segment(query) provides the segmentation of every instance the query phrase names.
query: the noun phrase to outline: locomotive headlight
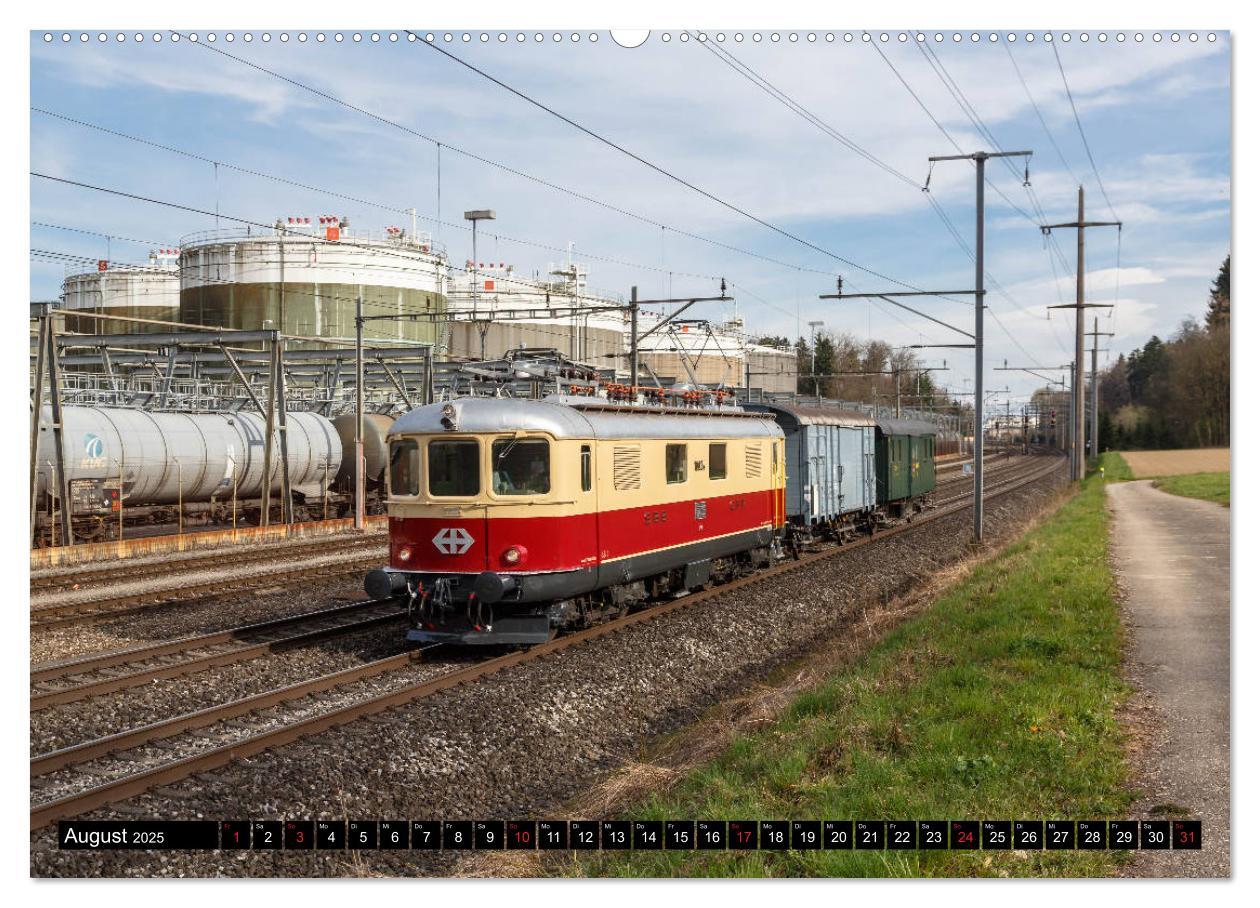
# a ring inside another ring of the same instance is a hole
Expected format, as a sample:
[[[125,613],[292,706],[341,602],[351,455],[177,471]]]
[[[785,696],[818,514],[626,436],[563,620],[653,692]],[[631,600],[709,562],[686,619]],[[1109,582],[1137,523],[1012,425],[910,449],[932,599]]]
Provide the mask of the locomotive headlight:
[[[527,553],[525,548],[521,546],[511,546],[503,552],[502,559],[506,564],[515,566],[523,562]]]
[[[411,547],[404,545],[397,550],[396,555],[398,561],[403,562],[409,561],[413,553]]]

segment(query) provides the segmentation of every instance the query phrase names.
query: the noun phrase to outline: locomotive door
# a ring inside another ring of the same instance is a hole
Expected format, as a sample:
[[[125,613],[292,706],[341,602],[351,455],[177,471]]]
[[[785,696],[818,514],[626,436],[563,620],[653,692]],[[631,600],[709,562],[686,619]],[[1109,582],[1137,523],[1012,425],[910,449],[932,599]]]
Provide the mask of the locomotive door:
[[[861,495],[864,507],[872,507],[876,504],[875,483],[875,430],[871,428],[862,428],[861,433],[862,475],[861,473],[862,489]]]
[[[772,495],[772,513],[773,527],[778,528],[784,526],[786,522],[785,509],[785,488],[786,466],[785,458],[782,456],[779,439],[772,439],[771,446],[772,468],[771,472],[773,488]]]

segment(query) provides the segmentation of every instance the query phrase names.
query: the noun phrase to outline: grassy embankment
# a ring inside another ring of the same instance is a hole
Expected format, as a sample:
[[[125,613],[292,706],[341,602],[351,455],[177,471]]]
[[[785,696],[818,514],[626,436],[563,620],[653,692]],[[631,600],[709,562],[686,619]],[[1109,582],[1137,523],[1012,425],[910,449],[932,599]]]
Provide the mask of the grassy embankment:
[[[1127,693],[1121,678],[1122,633],[1106,557],[1107,522],[1102,479],[1095,475],[1053,516],[942,595],[924,612],[903,624],[852,665],[837,667],[826,682],[797,696],[779,720],[738,738],[722,756],[688,774],[676,786],[624,811],[626,816],[645,819],[1075,819],[1125,816],[1127,805],[1124,744],[1116,713]],[[569,872],[598,876],[816,876],[1107,875],[1119,864],[1120,852],[825,851],[763,852],[607,852],[580,857]]]
[[[1171,494],[1214,502],[1228,507],[1230,503],[1230,472],[1209,472],[1205,473],[1186,474],[1159,478],[1153,481],[1156,487]]]

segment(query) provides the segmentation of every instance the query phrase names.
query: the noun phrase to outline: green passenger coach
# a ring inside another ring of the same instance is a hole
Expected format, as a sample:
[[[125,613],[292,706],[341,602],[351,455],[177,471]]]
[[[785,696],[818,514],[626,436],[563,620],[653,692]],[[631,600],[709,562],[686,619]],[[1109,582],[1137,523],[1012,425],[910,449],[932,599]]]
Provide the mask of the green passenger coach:
[[[878,502],[886,507],[891,516],[908,515],[921,506],[922,499],[935,488],[935,427],[929,423],[904,419],[879,419],[876,424],[876,473]]]

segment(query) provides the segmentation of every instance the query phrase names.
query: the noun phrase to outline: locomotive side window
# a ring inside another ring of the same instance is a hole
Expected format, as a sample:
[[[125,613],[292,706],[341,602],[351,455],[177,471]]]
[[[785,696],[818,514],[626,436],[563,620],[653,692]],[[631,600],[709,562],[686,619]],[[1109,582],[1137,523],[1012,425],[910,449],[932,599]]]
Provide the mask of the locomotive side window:
[[[672,484],[686,482],[687,472],[687,457],[685,444],[667,444],[666,449],[666,482]]]
[[[710,443],[709,448],[709,474],[711,479],[725,479],[727,475],[727,445],[723,443]]]
[[[494,441],[492,448],[492,488],[495,495],[531,495],[548,493],[550,488],[549,442],[539,439],[518,440],[511,437]]]
[[[581,490],[588,493],[592,487],[592,454],[590,445],[582,445],[580,454],[581,462]]]
[[[478,495],[480,487],[479,443],[475,440],[432,440],[428,446],[428,478],[430,495],[441,497],[466,497]]]
[[[419,480],[420,476],[419,461],[419,450],[417,442],[411,438],[392,442],[390,452],[390,471],[389,478],[391,495],[415,496],[419,494]]]

